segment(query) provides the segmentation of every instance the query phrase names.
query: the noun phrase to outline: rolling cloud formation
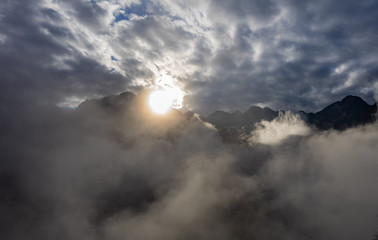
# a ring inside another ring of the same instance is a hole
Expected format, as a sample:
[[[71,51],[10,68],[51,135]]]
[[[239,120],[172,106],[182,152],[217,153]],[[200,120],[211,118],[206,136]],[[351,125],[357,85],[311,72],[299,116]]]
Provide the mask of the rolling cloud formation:
[[[0,235],[6,239],[205,239],[368,239],[378,230],[377,209],[378,195],[376,184],[378,180],[377,170],[378,139],[376,123],[343,131],[306,132],[294,130],[294,135],[283,138],[278,142],[269,142],[273,129],[304,129],[303,122],[290,115],[265,123],[265,132],[259,128],[255,130],[264,141],[247,145],[224,145],[217,134],[215,128],[194,116],[190,118],[176,111],[164,116],[152,115],[146,107],[146,96],[125,93],[118,97],[108,97],[100,101],[87,101],[74,111],[66,111],[56,107],[33,107],[15,109],[8,118],[0,118],[6,130],[1,136],[1,152],[0,221],[2,228]]]
[[[185,91],[186,95],[184,103],[186,108],[206,115],[215,109],[245,111],[250,104],[258,104],[276,109],[288,108],[294,110],[319,110],[327,104],[348,95],[358,95],[373,104],[374,90],[377,80],[376,55],[378,5],[376,1],[368,0],[356,1],[348,0],[344,2],[324,0],[315,2],[291,0],[279,1],[273,0],[201,1],[112,0],[108,1],[52,1],[48,0],[18,1],[5,0],[0,3],[0,49],[1,95],[2,101],[14,101],[43,103],[48,102],[68,107],[75,106],[85,99],[119,93],[128,90],[135,91],[156,86],[160,77],[167,75],[175,79],[176,85]]]

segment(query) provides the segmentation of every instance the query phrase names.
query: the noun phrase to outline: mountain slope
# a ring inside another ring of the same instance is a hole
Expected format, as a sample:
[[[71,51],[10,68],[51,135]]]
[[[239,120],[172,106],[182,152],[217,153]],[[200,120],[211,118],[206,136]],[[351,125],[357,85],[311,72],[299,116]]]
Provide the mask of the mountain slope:
[[[341,100],[331,104],[320,111],[315,113],[307,113],[303,111],[299,111],[299,115],[309,124],[320,130],[330,130],[328,129],[344,130],[348,128],[357,126],[375,121],[375,114],[377,111],[377,104],[370,105],[358,96],[351,96],[349,95]],[[241,134],[252,131],[255,127],[257,123],[263,120],[271,121],[278,116],[278,112],[266,107],[262,108],[255,106],[251,106],[247,111],[243,113],[239,111],[233,113],[229,113],[222,111],[216,111],[206,117],[201,117],[203,121],[213,124],[218,130],[223,139],[232,139],[232,143]],[[118,95],[108,96],[100,99],[88,100],[79,105],[77,112],[90,115],[91,112],[100,110],[105,114],[115,114],[127,110],[132,102],[136,100],[137,96],[130,92],[125,92]],[[172,113],[180,115],[178,111],[172,111]]]
[[[319,112],[313,113],[307,113],[303,111],[299,111],[298,113],[305,122],[319,130],[330,130],[328,129],[344,130],[348,128],[370,123],[375,122],[375,114],[377,111],[377,104],[370,105],[359,97],[355,96],[346,96],[345,98],[329,105]],[[202,117],[202,120],[213,124],[219,131],[218,133],[225,142],[232,143],[239,143],[243,142],[241,136],[249,133],[254,130],[257,123],[263,120],[271,121],[278,116],[278,111],[274,111],[269,108],[261,108],[256,106],[252,106],[244,113],[238,112],[238,111],[231,114],[223,111],[216,111],[207,117]]]
[[[348,95],[340,101],[338,101],[328,106],[322,110],[316,113],[308,113],[308,122],[316,127],[321,130],[335,129],[338,130],[344,130],[348,128],[372,122],[375,120],[374,114],[377,112],[377,104],[370,105],[360,98],[360,97]]]
[[[265,120],[271,121],[278,116],[278,112],[274,111],[269,108],[262,108],[255,106],[251,106],[244,114],[238,111],[231,114],[223,111],[216,111],[207,117],[202,117],[203,120],[212,124],[218,129],[231,128],[239,128],[244,127],[253,128],[258,121]]]

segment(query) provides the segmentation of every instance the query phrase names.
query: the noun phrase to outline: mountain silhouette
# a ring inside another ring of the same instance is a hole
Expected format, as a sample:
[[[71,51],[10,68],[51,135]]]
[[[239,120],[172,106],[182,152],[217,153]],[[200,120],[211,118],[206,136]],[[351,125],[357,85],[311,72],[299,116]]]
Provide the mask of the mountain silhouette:
[[[83,112],[92,111],[95,109],[100,109],[108,112],[111,113],[111,112],[116,113],[128,107],[128,106],[136,96],[134,93],[130,92],[124,92],[118,95],[111,95],[98,99],[93,99],[87,100],[83,102],[78,106],[77,111],[79,112]]]
[[[326,130],[333,129],[342,131],[348,128],[370,123],[375,121],[375,114],[377,111],[377,103],[370,105],[358,96],[352,96],[348,95],[340,101],[335,102],[329,105],[320,111],[315,113],[307,113],[299,110],[298,114],[311,126],[319,130]],[[204,121],[210,123],[218,129],[218,132],[224,141],[233,143],[240,142],[240,136],[255,129],[257,123],[261,122],[262,120],[271,121],[279,116],[279,111],[275,111],[267,107],[263,108],[256,106],[252,106],[244,113],[238,111],[231,113],[223,111],[216,111],[205,117],[200,117]],[[77,112],[90,115],[90,111],[101,111],[107,115],[111,115],[126,111],[127,112],[130,106],[139,96],[131,92],[125,92],[118,95],[114,95],[108,96],[98,99],[87,100],[78,106]],[[181,113],[174,109],[171,114],[183,116],[187,119],[191,118],[195,114],[191,112]]]
[[[265,120],[270,121],[278,116],[278,112],[274,111],[269,108],[262,108],[255,106],[251,106],[246,112],[242,113],[239,110],[231,114],[223,111],[216,111],[208,116],[201,119],[212,124],[218,129],[231,128],[237,128],[244,127],[253,128],[258,121]]]
[[[333,129],[342,131],[351,127],[355,127],[361,125],[371,123],[375,121],[375,114],[377,111],[377,103],[370,105],[357,96],[346,96],[345,98],[329,105],[319,112],[313,113],[307,113],[303,111],[298,112],[302,119],[310,125],[319,130],[328,130]],[[255,106],[251,106],[244,114],[238,111],[231,114],[223,111],[216,111],[208,116],[206,117],[202,117],[202,120],[211,123],[219,130],[218,133],[225,142],[232,143],[239,143],[243,142],[241,136],[244,134],[250,133],[255,127],[257,123],[263,120],[270,121],[278,116],[279,111],[275,111],[269,108],[262,108]]]
[[[321,130],[326,130],[331,129],[342,130],[364,124],[370,123],[376,120],[374,115],[377,111],[377,104],[370,105],[368,104],[358,96],[352,96],[348,95],[340,101],[333,103],[322,110],[316,113],[308,113],[307,116],[308,123],[316,127]]]

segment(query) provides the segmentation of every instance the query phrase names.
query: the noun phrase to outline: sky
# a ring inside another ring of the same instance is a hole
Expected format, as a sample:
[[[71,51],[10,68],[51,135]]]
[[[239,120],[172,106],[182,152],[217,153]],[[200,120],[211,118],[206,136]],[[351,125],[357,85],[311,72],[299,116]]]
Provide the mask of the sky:
[[[74,107],[84,100],[129,91],[138,92],[142,89],[158,88],[162,78],[169,77],[174,85],[184,91],[184,109],[207,115],[217,109],[229,111],[245,110],[251,105],[267,106],[276,109],[317,111],[334,101],[342,99],[345,95],[358,95],[371,104],[374,102],[374,93],[377,82],[378,32],[376,21],[378,17],[378,2],[374,0],[342,1],[321,0],[317,1],[275,0],[227,1],[222,0],[204,1],[151,1],[147,0],[71,1],[51,1],[47,0],[17,1],[3,0],[0,4],[0,44],[1,102],[51,104],[67,107]]]

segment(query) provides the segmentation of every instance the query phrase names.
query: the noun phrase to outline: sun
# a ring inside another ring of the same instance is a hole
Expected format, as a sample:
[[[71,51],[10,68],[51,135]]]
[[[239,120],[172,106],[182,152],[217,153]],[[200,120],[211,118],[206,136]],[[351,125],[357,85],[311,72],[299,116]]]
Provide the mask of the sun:
[[[148,103],[151,110],[157,114],[162,114],[166,113],[172,108],[178,109],[182,108],[183,104],[183,102],[184,92],[180,89],[177,87],[172,87],[167,87],[164,89],[157,90],[150,93],[149,99]]]
[[[178,86],[174,84],[175,80],[171,76],[163,74],[158,78],[155,86],[155,90],[150,92],[148,103],[150,108],[154,113],[159,114],[163,114],[167,113],[170,109],[174,108],[175,109],[179,109],[183,107],[183,101],[185,93]]]
[[[149,105],[152,111],[158,114],[163,114],[167,112],[171,107],[174,101],[174,96],[173,96],[167,91],[162,90],[159,90],[152,92],[149,97]]]

